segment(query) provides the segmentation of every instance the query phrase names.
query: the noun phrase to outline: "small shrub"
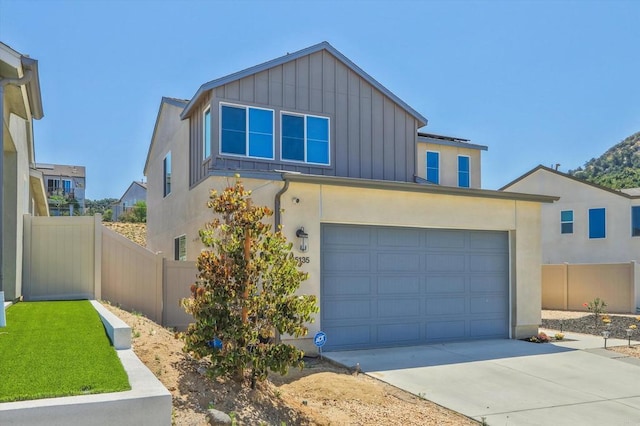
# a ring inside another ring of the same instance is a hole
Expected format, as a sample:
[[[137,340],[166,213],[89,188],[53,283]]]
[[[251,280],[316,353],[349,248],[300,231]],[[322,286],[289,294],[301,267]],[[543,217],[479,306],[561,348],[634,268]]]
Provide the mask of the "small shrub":
[[[607,305],[604,300],[597,297],[592,301],[587,303],[583,303],[583,306],[587,308],[587,310],[593,314],[594,318],[594,323],[597,328],[599,317],[606,312],[605,309]]]
[[[554,335],[555,339],[559,341],[564,339],[564,334],[562,333],[557,333]]]

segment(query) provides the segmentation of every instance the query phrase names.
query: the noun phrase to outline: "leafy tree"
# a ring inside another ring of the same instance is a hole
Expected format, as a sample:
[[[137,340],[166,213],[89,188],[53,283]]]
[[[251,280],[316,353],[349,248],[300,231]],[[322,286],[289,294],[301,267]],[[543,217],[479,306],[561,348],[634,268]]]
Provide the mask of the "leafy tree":
[[[117,199],[113,198],[104,198],[106,199],[95,200],[85,199],[85,207],[86,215],[92,216],[98,213],[102,214],[104,219],[106,220],[106,210],[110,209],[110,206],[114,203],[118,201]]]
[[[570,170],[569,173],[581,179],[615,189],[640,187],[640,131],[628,137],[608,150],[601,156],[597,158],[593,158],[585,163],[584,167],[580,167],[575,170]]]
[[[121,215],[120,214],[119,220],[123,222],[142,223],[146,223],[147,210],[147,206],[145,201],[137,201],[133,207]]]
[[[234,186],[227,188],[220,194],[212,190],[208,206],[218,216],[200,231],[201,241],[210,249],[201,252],[197,261],[200,280],[191,286],[191,296],[181,302],[187,313],[192,314],[195,320],[184,334],[185,350],[200,358],[210,356],[209,374],[214,377],[228,377],[240,382],[245,381],[245,370],[249,369],[250,386],[255,389],[256,381],[266,379],[270,370],[284,375],[291,366],[302,367],[304,353],[292,345],[279,341],[279,334],[287,334],[297,337],[306,335],[308,331],[306,324],[312,321],[312,314],[318,311],[315,296],[294,294],[308,275],[298,269],[299,265],[291,252],[291,246],[279,229],[275,234],[263,220],[273,214],[267,207],[252,206],[249,192],[238,179]]]

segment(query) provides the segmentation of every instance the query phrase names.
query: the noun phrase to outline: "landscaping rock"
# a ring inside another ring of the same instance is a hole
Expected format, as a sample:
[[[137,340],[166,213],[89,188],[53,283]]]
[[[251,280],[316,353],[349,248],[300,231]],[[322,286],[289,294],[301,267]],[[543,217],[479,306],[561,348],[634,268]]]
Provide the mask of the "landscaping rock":
[[[213,426],[224,425],[231,425],[232,421],[230,416],[223,412],[215,409],[207,409],[207,417],[209,424]]]

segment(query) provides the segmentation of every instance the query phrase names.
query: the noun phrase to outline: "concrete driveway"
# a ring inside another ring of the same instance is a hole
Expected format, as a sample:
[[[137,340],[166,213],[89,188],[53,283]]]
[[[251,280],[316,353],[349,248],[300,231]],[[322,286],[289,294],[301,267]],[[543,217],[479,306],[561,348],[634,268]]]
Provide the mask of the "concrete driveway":
[[[347,366],[355,366],[358,362],[363,372],[386,382],[480,421],[484,418],[488,425],[640,425],[640,359],[627,357],[602,349],[603,339],[599,337],[564,333],[571,341],[548,344],[537,344],[514,340],[495,340],[441,344],[424,346],[324,353],[325,357]],[[608,345],[626,345],[627,341],[609,339]]]

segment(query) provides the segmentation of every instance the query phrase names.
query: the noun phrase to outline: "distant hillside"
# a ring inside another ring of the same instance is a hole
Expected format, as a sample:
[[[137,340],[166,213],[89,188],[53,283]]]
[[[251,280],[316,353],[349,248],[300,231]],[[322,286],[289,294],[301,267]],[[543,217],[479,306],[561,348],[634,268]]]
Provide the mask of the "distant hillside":
[[[640,187],[640,131],[628,137],[608,150],[598,158],[594,158],[585,163],[585,165],[575,170],[570,170],[568,173],[578,178],[586,180],[597,184],[615,189],[634,188]]]

